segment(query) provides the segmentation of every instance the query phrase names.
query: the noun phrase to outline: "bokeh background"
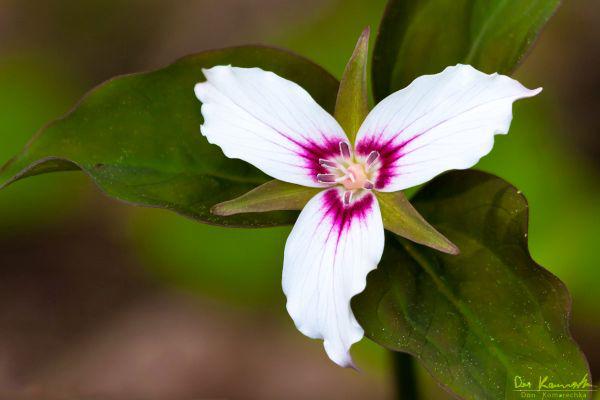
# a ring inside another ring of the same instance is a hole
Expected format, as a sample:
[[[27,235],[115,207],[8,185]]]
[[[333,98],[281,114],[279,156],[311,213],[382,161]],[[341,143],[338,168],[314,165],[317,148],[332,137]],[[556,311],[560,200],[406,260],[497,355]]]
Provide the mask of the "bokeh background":
[[[181,399],[204,398],[276,399],[389,399],[395,396],[389,354],[365,339],[353,349],[362,372],[341,369],[328,361],[319,342],[305,339],[294,327],[285,310],[280,278],[284,242],[290,228],[239,230],[205,226],[161,210],[134,208],[103,197],[82,173],[72,172],[39,176],[18,183],[0,192],[0,399]],[[376,28],[386,2],[382,0],[128,0],[0,0],[0,163],[16,153],[42,124],[64,113],[86,90],[115,75],[160,67],[183,55],[212,48],[249,43],[263,43],[287,47],[314,60],[339,77],[361,30],[366,25]],[[590,361],[593,374],[600,375],[600,129],[600,3],[596,0],[565,0],[516,76],[528,87],[544,86],[543,95],[517,104],[511,134],[497,139],[494,151],[477,166],[507,179],[523,191],[531,205],[530,248],[535,259],[566,282],[573,296],[572,331]],[[419,384],[427,399],[449,398],[419,369]]]

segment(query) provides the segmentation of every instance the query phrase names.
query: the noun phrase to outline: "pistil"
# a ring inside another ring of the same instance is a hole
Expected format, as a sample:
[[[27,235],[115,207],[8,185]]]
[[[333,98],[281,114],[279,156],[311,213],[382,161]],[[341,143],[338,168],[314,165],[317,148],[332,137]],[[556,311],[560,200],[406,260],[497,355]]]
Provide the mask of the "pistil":
[[[368,181],[368,179],[363,166],[360,164],[351,164],[347,169],[348,172],[345,179],[341,182],[347,190],[354,190],[358,189],[365,188],[365,185]]]

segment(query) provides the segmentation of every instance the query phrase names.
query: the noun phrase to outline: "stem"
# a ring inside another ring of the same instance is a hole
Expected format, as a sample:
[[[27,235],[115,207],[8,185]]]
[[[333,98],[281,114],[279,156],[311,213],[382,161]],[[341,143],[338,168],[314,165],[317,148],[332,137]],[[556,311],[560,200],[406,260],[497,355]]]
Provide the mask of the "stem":
[[[396,385],[396,398],[399,400],[417,400],[419,399],[417,387],[417,382],[413,357],[406,353],[396,352],[392,352],[394,372],[394,378]]]

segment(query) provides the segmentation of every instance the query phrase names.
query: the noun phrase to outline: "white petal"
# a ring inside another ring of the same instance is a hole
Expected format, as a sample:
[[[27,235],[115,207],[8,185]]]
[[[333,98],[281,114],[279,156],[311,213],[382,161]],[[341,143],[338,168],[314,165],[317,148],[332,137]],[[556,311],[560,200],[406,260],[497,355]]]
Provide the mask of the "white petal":
[[[310,200],[302,211],[286,243],[282,284],[287,298],[287,308],[298,329],[309,338],[324,339],[324,347],[329,357],[340,366],[353,366],[349,351],[352,344],[360,340],[365,334],[353,315],[350,305],[351,298],[365,289],[367,272],[375,269],[383,253],[384,231],[379,206],[375,197],[369,192],[355,195],[349,206],[344,206],[342,202],[343,191],[337,187],[319,193]]]
[[[204,120],[201,131],[208,141],[221,147],[227,157],[241,159],[252,164],[267,174],[282,181],[313,187],[325,186],[316,181],[316,174],[328,172],[319,164],[319,158],[332,158],[339,155],[339,142],[348,140],[342,129],[333,117],[320,107],[302,87],[273,73],[257,68],[240,68],[228,66],[217,66],[203,71],[208,81],[195,85],[195,94],[202,103],[201,109]]]
[[[470,168],[492,149],[494,134],[507,134],[512,117],[512,104],[515,100],[536,95],[541,89],[529,90],[516,81],[506,76],[495,74],[485,74],[467,65],[458,65],[447,68],[439,74],[422,76],[413,81],[408,87],[392,94],[379,103],[369,114],[358,132],[356,141],[357,153],[365,158],[373,149],[380,153],[381,170],[376,180],[376,188],[382,191],[397,191],[420,184],[447,170]]]

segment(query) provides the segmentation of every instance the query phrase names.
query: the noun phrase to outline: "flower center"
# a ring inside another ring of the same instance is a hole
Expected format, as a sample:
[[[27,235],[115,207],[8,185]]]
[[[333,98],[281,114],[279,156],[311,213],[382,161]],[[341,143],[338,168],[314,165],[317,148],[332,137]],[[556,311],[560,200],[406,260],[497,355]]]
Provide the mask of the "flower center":
[[[364,188],[368,180],[367,176],[364,169],[363,165],[359,164],[352,164],[347,167],[347,175],[348,177],[341,182],[347,190],[354,190]]]
[[[355,191],[362,190],[370,190],[374,189],[374,184],[372,180],[379,166],[379,152],[373,151],[365,158],[363,157],[355,158],[351,150],[350,145],[346,142],[339,142],[340,152],[339,156],[328,159],[320,159],[319,164],[327,169],[327,173],[321,174],[317,174],[317,180],[322,183],[340,184],[347,190],[344,194],[344,203],[349,204]]]

